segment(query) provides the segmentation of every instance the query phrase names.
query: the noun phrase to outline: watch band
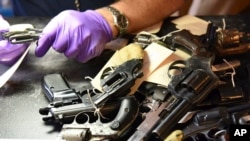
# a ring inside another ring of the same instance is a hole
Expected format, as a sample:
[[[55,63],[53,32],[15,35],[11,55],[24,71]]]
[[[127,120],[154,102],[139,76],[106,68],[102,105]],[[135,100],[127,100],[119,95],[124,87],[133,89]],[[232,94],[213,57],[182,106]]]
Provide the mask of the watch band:
[[[126,33],[128,26],[128,21],[127,17],[120,12],[120,11],[113,7],[109,6],[107,6],[107,9],[112,13],[115,26],[116,27],[118,31],[118,36],[116,37],[120,37]]]

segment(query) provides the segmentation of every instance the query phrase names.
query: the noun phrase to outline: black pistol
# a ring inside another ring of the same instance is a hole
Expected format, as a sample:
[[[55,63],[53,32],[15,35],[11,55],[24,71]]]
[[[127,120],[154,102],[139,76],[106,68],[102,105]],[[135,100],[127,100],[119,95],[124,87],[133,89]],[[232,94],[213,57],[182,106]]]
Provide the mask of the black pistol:
[[[49,101],[49,105],[45,107],[39,109],[39,113],[43,116],[43,120],[46,122],[56,122],[63,123],[72,122],[76,115],[83,112],[95,112],[95,109],[96,110],[94,106],[91,102],[87,93],[88,92],[92,95],[94,95],[90,98],[96,99],[92,89],[91,88],[78,92],[72,88],[70,88],[69,84],[65,77],[62,73],[55,73],[53,74],[49,74],[44,76],[42,82],[42,88],[43,94],[44,92],[47,97]],[[104,106],[100,110],[104,115],[117,110],[120,104],[121,100],[118,99],[118,100],[110,102]]]

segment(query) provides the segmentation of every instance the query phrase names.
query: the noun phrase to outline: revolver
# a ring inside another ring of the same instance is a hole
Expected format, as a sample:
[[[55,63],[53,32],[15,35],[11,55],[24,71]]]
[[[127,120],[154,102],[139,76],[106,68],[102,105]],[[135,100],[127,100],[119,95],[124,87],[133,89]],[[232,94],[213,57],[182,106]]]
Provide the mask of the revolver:
[[[103,74],[101,81],[101,85],[104,91],[104,93],[97,97],[94,103],[97,107],[99,107],[106,103],[107,100],[120,96],[118,97],[123,96],[129,93],[131,88],[135,83],[136,79],[142,77],[143,75],[143,71],[142,73],[141,69],[143,65],[143,60],[141,59],[131,59],[118,66],[119,67],[115,68],[114,72],[109,73],[110,71],[107,72]]]
[[[83,116],[85,117],[79,117],[81,118],[87,119],[83,121],[84,122],[79,123],[75,120],[72,124],[64,124],[62,128],[61,135],[60,133],[61,138],[67,141],[80,141],[109,140],[115,140],[122,139],[131,128],[131,127],[139,113],[139,104],[137,100],[134,96],[127,96],[122,99],[121,105],[118,112],[116,116],[112,121],[106,122],[102,122],[100,117],[95,121],[91,121],[91,120],[87,114],[81,115],[78,116]]]
[[[235,28],[231,29],[222,29],[218,30],[218,27],[213,24],[214,23],[209,23],[205,34],[201,36],[201,39],[204,44],[206,44],[208,50],[215,52],[215,54],[221,57],[235,55],[244,53],[250,50],[250,34],[247,32],[242,32]]]
[[[189,111],[195,106],[199,103],[203,101],[219,84],[219,79],[215,73],[211,69],[211,65],[213,64],[215,57],[214,53],[207,50],[205,45],[202,43],[198,37],[193,35],[187,30],[181,30],[181,31],[173,33],[170,39],[171,46],[176,47],[182,48],[187,51],[191,54],[190,58],[184,61],[182,60],[178,60],[172,63],[169,68],[168,74],[172,78],[168,85],[168,90],[171,95],[166,101],[172,101],[172,103],[166,106],[159,115],[161,116],[161,122],[156,126],[152,132],[154,137],[157,139],[162,140],[168,136],[174,129],[177,125],[179,120]],[[169,72],[174,69],[178,70],[172,74],[172,76]],[[184,65],[184,67],[177,66],[179,64]]]

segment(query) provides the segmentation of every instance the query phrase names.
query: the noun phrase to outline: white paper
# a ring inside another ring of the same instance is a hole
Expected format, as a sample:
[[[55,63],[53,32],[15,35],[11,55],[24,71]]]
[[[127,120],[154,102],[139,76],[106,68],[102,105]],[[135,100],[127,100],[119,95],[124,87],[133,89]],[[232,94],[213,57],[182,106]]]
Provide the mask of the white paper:
[[[32,42],[28,48],[27,46],[27,48],[23,54],[16,63],[12,65],[9,69],[0,76],[0,88],[9,80],[18,68],[23,61],[26,55],[28,54],[29,50],[33,44]]]

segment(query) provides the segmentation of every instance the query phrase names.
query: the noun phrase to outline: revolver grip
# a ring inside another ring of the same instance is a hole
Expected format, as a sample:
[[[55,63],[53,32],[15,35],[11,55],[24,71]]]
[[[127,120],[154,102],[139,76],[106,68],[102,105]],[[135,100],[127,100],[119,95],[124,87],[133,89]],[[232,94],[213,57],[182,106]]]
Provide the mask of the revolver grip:
[[[139,111],[139,104],[135,97],[133,96],[127,96],[122,102],[118,113],[115,118],[111,123],[110,128],[114,130],[120,130],[124,129],[131,124],[127,124],[130,123],[135,119]]]
[[[177,44],[182,46],[184,51],[185,51],[191,55],[192,56],[196,56],[194,55],[206,57],[207,58],[212,56],[213,54],[210,52],[206,50],[206,46],[200,41],[199,37],[198,37],[194,35],[190,32],[187,30],[182,30],[179,32],[177,32],[173,34],[173,36],[172,43],[174,47]]]
[[[68,140],[71,138],[77,138],[80,140],[86,140],[90,137],[91,139],[88,140],[92,140],[117,140],[123,137],[127,132],[130,127],[134,122],[137,116],[138,116],[139,108],[139,104],[135,97],[133,96],[127,96],[122,100],[119,111],[113,121],[111,121],[107,123],[102,123],[102,122],[98,120],[95,122],[86,122],[82,124],[78,124],[77,122],[74,122],[70,124],[65,124],[63,125],[63,129],[61,133],[61,137],[64,139]],[[80,137],[78,134],[75,133],[80,133]],[[76,130],[73,133],[72,130]]]

